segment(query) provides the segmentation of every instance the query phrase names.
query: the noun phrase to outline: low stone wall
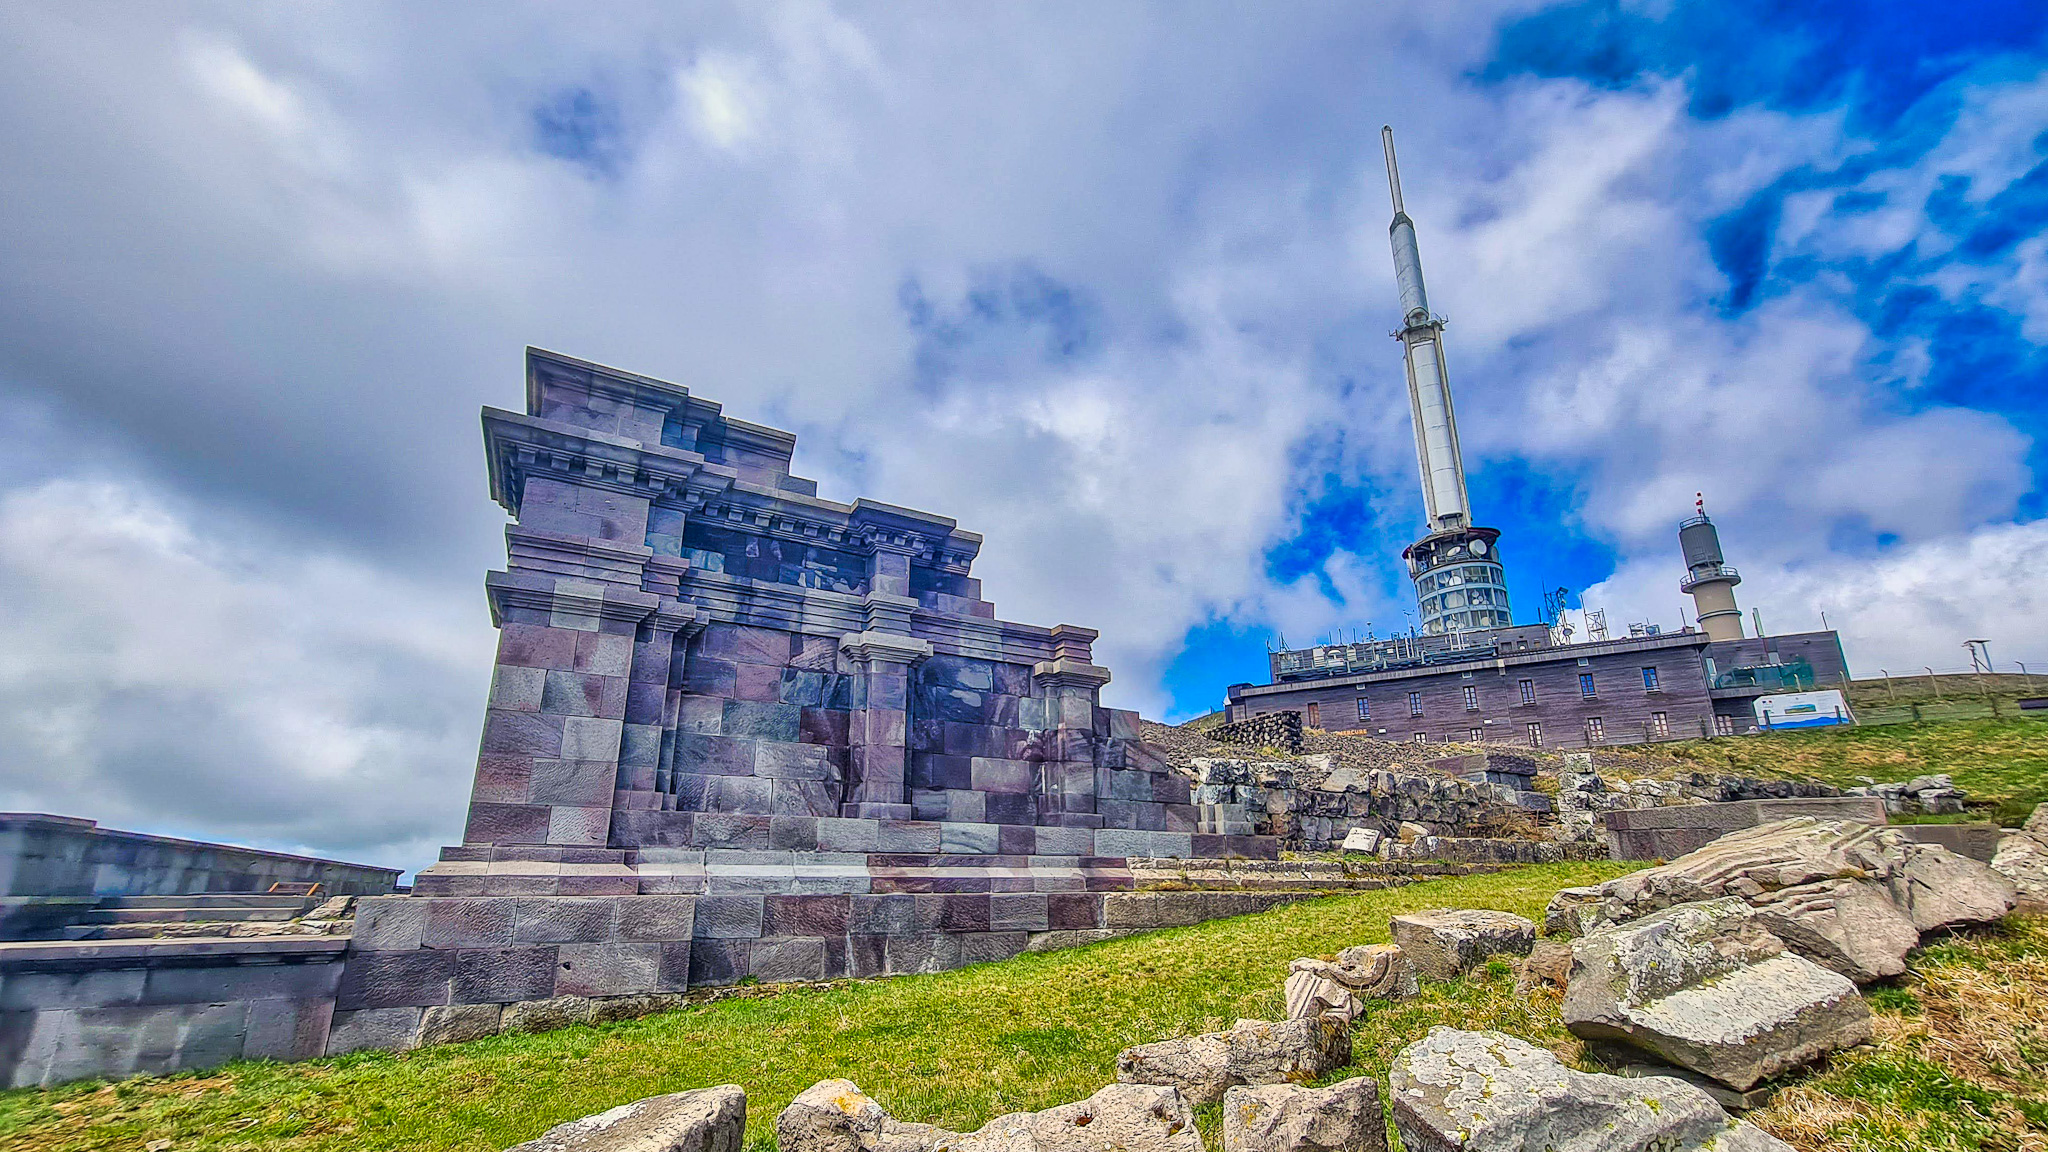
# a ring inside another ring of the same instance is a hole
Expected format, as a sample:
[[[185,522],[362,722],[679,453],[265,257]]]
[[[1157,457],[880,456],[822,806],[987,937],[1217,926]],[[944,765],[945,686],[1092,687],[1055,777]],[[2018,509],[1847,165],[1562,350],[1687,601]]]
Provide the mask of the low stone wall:
[[[1882,825],[1887,821],[1883,801],[1873,798],[1833,797],[1743,801],[1606,812],[1604,820],[1610,858],[1617,860],[1674,859],[1705,846],[1729,832],[1795,816],[1807,816],[1822,820],[1846,820]]]
[[[1893,829],[1911,841],[1938,845],[1965,857],[1989,864],[1996,855],[2006,831],[1993,822],[1972,822],[1974,823],[1896,825]]]
[[[291,1060],[315,1057],[327,1050],[334,998],[341,983],[347,940],[339,937],[0,943],[0,1085],[24,1088],[89,1077],[113,1078],[207,1068],[238,1058]]]
[[[42,814],[0,813],[0,898],[88,898],[118,895],[163,896],[208,893],[264,893],[276,882],[320,883],[329,895],[372,895],[392,892],[401,870],[100,828],[95,821]]]
[[[1290,849],[1330,851],[1354,828],[1368,828],[1391,836],[1403,821],[1422,824],[1437,834],[1479,836],[1517,829],[1534,831],[1533,815],[1550,811],[1549,797],[1515,786],[1472,782],[1447,776],[1339,768],[1322,777],[1316,787],[1300,787],[1292,763],[1199,758],[1191,760],[1198,825],[1202,831],[1271,836]]]
[[[1213,741],[1244,746],[1276,748],[1292,754],[1302,750],[1302,714],[1298,711],[1280,711],[1255,716],[1241,721],[1219,725],[1207,730],[1204,735]]]

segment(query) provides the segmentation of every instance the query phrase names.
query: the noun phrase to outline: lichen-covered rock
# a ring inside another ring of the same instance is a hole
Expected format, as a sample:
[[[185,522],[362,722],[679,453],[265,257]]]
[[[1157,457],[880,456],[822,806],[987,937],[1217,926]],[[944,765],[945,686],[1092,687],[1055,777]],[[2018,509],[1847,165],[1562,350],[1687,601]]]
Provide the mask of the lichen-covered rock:
[[[2041,836],[2048,836],[2048,803],[2043,803],[2036,806],[2023,826],[2023,830]]]
[[[1174,1087],[1115,1083],[1080,1101],[1037,1112],[1012,1113],[995,1118],[974,1133],[956,1133],[935,1126],[896,1120],[850,1081],[830,1079],[805,1090],[775,1121],[779,1152],[1206,1152],[1187,1103]]]
[[[1935,845],[1913,842],[1896,830],[1855,822],[1796,817],[1733,832],[1665,865],[1639,871],[1593,887],[1560,890],[1546,911],[1547,929],[1584,934],[1604,924],[1626,922],[1670,906],[1736,896],[1766,913],[1775,933],[1802,956],[1862,983],[1904,971],[1904,956],[1925,930],[1995,920],[2012,909],[2017,897],[2011,882],[1988,866]]]
[[[1318,1089],[1293,1085],[1240,1086],[1229,1089],[1224,1098],[1222,1135],[1225,1152],[1386,1152],[1385,1123],[1377,1084],[1369,1078],[1357,1077]]]
[[[1349,1021],[1363,1012],[1366,999],[1405,999],[1419,994],[1419,984],[1413,967],[1397,945],[1364,945],[1343,949],[1335,963],[1313,958],[1299,958],[1290,963],[1290,974],[1283,990],[1289,1019],[1309,1019],[1332,1011]]]
[[[1287,1017],[1291,1019],[1309,1019],[1329,1013],[1347,1021],[1355,1019],[1365,1010],[1362,999],[1330,974],[1336,966],[1316,959],[1298,959],[1293,961],[1283,991]]]
[[[726,1085],[648,1098],[555,1127],[535,1139],[515,1146],[507,1152],[740,1152],[745,1122],[746,1096],[738,1085]]]
[[[1701,1089],[1668,1077],[1631,1078],[1583,1073],[1568,1068],[1550,1052],[1501,1033],[1461,1031],[1439,1026],[1397,1055],[1388,1073],[1394,1122],[1406,1152],[1789,1152],[1789,1146],[1748,1124],[1734,1121]]]
[[[1429,909],[1392,918],[1390,925],[1394,940],[1420,975],[1433,980],[1450,980],[1494,955],[1526,955],[1534,944],[1537,926],[1524,917],[1491,909]]]
[[[1763,926],[1763,918],[1739,898],[1728,898],[1675,906],[1626,924],[1605,927],[1578,940],[1561,1014],[1569,1030],[1583,1038],[1629,1044],[1739,1090],[1840,1048],[1870,1040],[1873,1018],[1852,981],[1793,953]]]
[[[1240,1084],[1300,1083],[1316,1079],[1348,1063],[1350,1051],[1348,1020],[1335,1012],[1314,1018],[1271,1022],[1243,1019],[1224,1032],[1172,1039],[1125,1049],[1117,1058],[1118,1082],[1176,1087],[1193,1107],[1219,1102],[1229,1086]]]
[[[1572,958],[1572,945],[1570,941],[1553,938],[1543,938],[1536,941],[1518,976],[1516,988],[1517,995],[1525,995],[1538,988],[1548,987],[1560,993],[1567,989]]]
[[[2048,907],[2048,833],[2015,832],[2008,834],[2001,839],[1990,867],[2014,885],[2019,902],[2034,908]],[[2040,820],[2048,805],[2042,805],[2030,821],[2030,825]]]

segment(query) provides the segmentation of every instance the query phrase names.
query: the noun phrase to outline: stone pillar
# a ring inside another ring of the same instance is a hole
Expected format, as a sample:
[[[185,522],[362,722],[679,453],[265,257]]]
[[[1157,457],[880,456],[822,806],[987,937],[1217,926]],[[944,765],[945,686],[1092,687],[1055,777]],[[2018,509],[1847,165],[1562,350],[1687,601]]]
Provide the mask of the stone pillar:
[[[882,819],[911,819],[912,811],[906,788],[908,762],[907,735],[910,672],[917,662],[933,654],[930,643],[905,635],[871,630],[845,635],[840,642],[840,652],[853,666],[855,677],[853,708],[849,717],[847,792],[841,810],[843,816]]]
[[[680,707],[681,690],[672,684],[671,671],[675,653],[708,622],[707,608],[664,600],[636,637],[624,717],[618,776],[613,803],[614,811],[657,811],[672,807],[667,769]]]
[[[1101,828],[1105,820],[1097,812],[1097,734],[1095,730],[1100,689],[1112,679],[1109,670],[1092,664],[1091,645],[1098,631],[1061,624],[1052,629],[1053,658],[1033,665],[1034,692],[1045,727],[1040,737],[1043,750],[1039,801],[1041,826]]]
[[[486,582],[501,634],[464,844],[511,845],[601,848],[608,843],[638,631],[660,605],[657,596],[624,586],[525,571],[491,573]]]

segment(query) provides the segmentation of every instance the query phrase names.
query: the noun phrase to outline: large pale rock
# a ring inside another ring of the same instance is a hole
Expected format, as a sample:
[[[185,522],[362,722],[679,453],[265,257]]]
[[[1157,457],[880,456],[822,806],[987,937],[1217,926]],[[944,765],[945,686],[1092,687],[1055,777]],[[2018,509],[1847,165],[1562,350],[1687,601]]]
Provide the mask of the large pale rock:
[[[1276,1022],[1240,1020],[1228,1031],[1173,1039],[1124,1049],[1117,1058],[1118,1082],[1176,1087],[1192,1106],[1199,1107],[1220,1101],[1228,1087],[1239,1084],[1299,1083],[1314,1080],[1347,1063],[1350,1055],[1348,1020],[1333,1012],[1319,1017]]]
[[[1340,847],[1340,851],[1376,854],[1385,836],[1375,829],[1364,827],[1355,827],[1347,833]]]
[[[1419,994],[1419,984],[1413,967],[1397,945],[1365,945],[1343,949],[1335,963],[1313,958],[1303,958],[1292,961],[1284,992],[1289,1019],[1308,1019],[1333,1011],[1347,1020],[1356,1019],[1364,1010],[1364,1002],[1371,999],[1403,999]]]
[[[1627,922],[1669,906],[1736,896],[1766,913],[1774,933],[1804,957],[1860,982],[1903,972],[1905,955],[1925,930],[1998,919],[2013,907],[2017,896],[2010,881],[1988,866],[1935,845],[1914,842],[1899,831],[1858,822],[1796,817],[1733,832],[1665,865],[1639,871],[1593,887],[1560,890],[1546,911],[1546,926],[1552,931],[1587,933],[1604,924]]]
[[[2001,838],[1991,867],[2015,887],[2019,902],[2033,908],[2048,908],[2048,833],[2014,832]],[[2029,823],[2037,821],[2048,805],[2043,805]]]
[[[514,1146],[507,1152],[740,1152],[745,1122],[746,1100],[744,1090],[733,1084],[648,1098],[555,1127],[537,1138]]]
[[[1705,1092],[1680,1080],[1665,1077],[1629,1078],[1576,1072],[1545,1050],[1498,1032],[1467,1032],[1439,1026],[1397,1055],[1388,1073],[1395,1126],[1407,1152],[1744,1152],[1789,1152],[1789,1146],[1746,1123],[1734,1121]]]
[[[1852,981],[1786,950],[1784,943],[1764,928],[1762,918],[1739,898],[1728,898],[1676,906],[1632,922],[1601,929],[1575,942],[1569,986],[1560,1009],[1568,1029],[1582,1038],[1625,1043],[1740,1090],[1837,1049],[1871,1039],[1871,1014]]]
[[[2036,806],[2023,826],[2025,831],[2048,838],[2048,803],[2043,803]]]
[[[1386,1152],[1385,1123],[1377,1083],[1359,1076],[1320,1089],[1291,1085],[1240,1086],[1229,1089],[1223,1101],[1223,1144],[1225,1152]]]
[[[1177,1090],[1164,1085],[1109,1084],[1087,1099],[1034,1113],[1022,1112],[996,1117],[974,1133],[955,1133],[935,1126],[897,1121],[849,1080],[823,1081],[802,1093],[776,1120],[776,1135],[779,1152],[1206,1152],[1187,1103]]]
[[[779,1152],[925,1152],[958,1135],[932,1125],[898,1121],[849,1080],[837,1079],[819,1082],[800,1094],[778,1115],[774,1125]]]
[[[1494,955],[1527,955],[1534,943],[1537,927],[1528,919],[1509,913],[1490,910],[1448,908],[1425,910],[1392,918],[1389,925],[1395,942],[1422,977],[1437,980],[1450,980]]]

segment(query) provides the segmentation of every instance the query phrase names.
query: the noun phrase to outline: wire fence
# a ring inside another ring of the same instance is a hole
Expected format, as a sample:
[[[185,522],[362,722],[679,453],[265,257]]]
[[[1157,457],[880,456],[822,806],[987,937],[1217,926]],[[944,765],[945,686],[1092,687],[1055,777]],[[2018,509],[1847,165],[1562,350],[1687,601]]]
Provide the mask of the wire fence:
[[[1859,678],[1841,685],[1860,723],[1885,724],[1941,720],[2029,717],[2048,718],[2048,708],[2025,708],[2022,703],[2048,699],[2048,662],[2001,662],[1993,669],[1922,666],[1916,669],[1880,669],[1878,676]]]

